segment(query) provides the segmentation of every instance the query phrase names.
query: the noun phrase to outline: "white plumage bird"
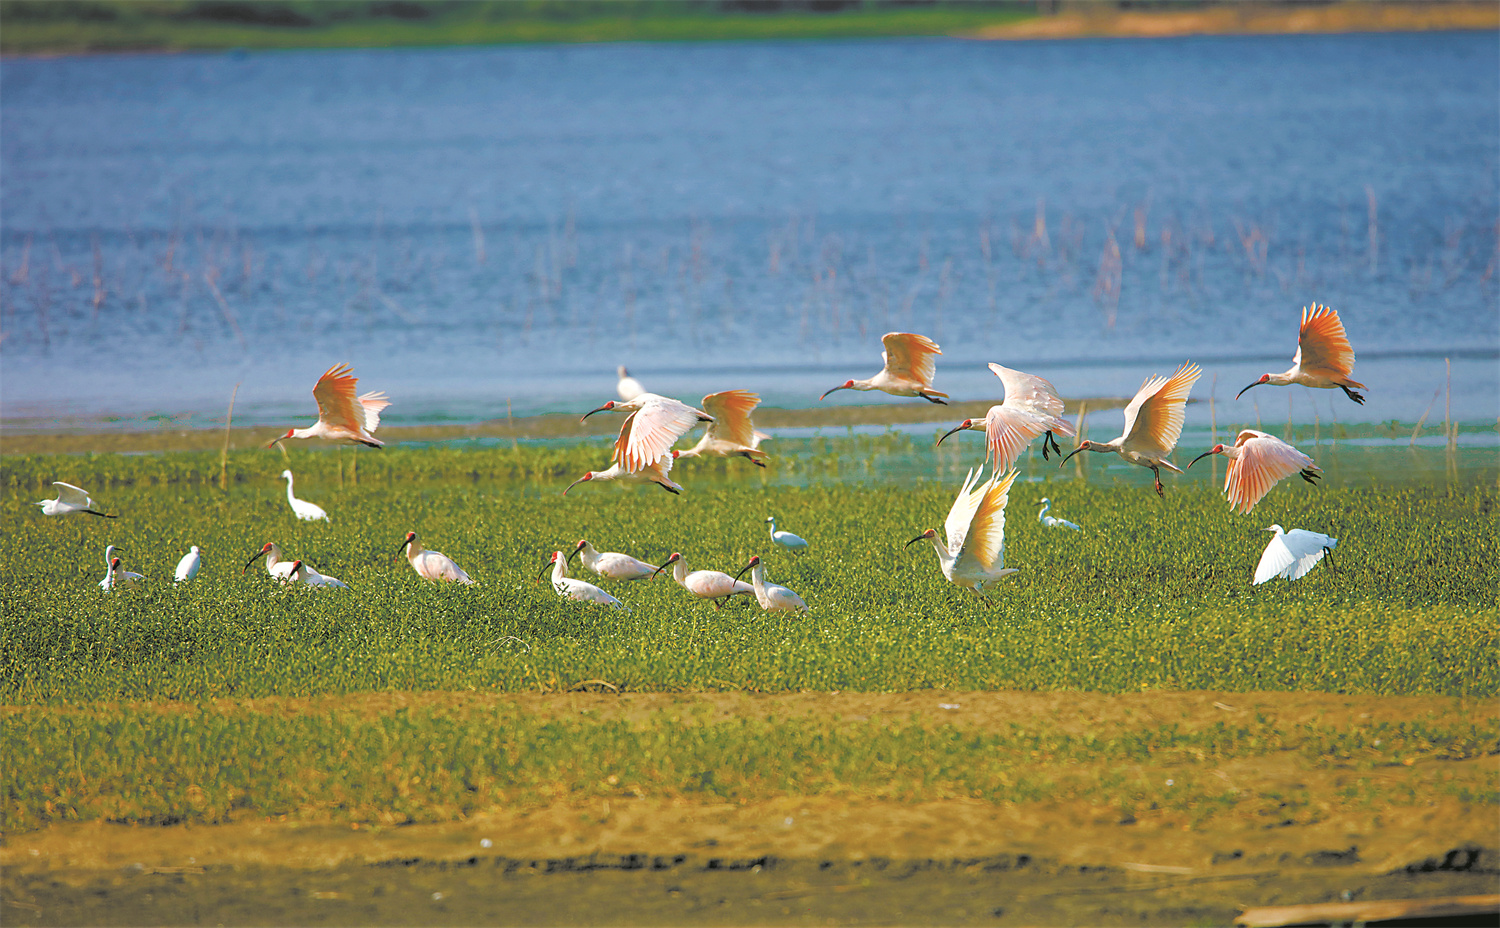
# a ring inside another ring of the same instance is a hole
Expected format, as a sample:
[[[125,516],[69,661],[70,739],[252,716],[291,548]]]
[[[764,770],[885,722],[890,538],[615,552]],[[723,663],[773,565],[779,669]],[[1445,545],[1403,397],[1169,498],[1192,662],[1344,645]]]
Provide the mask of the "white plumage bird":
[[[201,554],[199,546],[193,544],[188,552],[180,559],[174,571],[174,582],[183,582],[190,581],[196,577],[201,567]]]
[[[714,422],[714,416],[674,399],[650,393],[642,393],[632,400],[623,402],[609,401],[582,416],[580,422],[600,411],[629,411],[616,442],[614,458],[625,473],[634,473],[649,465],[659,462],[663,455],[669,454],[673,444],[699,422]]]
[[[717,609],[721,604],[721,600],[736,595],[755,595],[753,585],[735,579],[723,572],[707,570],[689,571],[681,553],[674,552],[662,566],[658,568],[658,572],[672,565],[674,580],[698,598],[711,600]]]
[[[765,467],[763,460],[767,454],[758,449],[759,442],[767,436],[754,430],[750,412],[761,402],[759,395],[745,390],[731,390],[703,396],[703,408],[713,419],[694,448],[681,451],[678,457],[697,457],[708,454],[724,456],[743,456],[759,467]]]
[[[646,392],[641,383],[635,378],[631,376],[625,366],[617,366],[618,381],[617,386],[617,392],[621,400],[627,402]]]
[[[1049,515],[1051,500],[1045,497],[1040,500],[1041,507],[1038,520],[1043,526],[1050,528],[1066,528],[1081,532],[1080,526],[1070,521],[1055,517]]]
[[[627,607],[615,597],[594,585],[582,580],[568,577],[566,573],[567,560],[560,551],[554,551],[549,561],[538,574],[538,578],[550,568],[552,575],[552,586],[559,596],[577,601],[594,603],[628,611]]]
[[[569,562],[575,554],[580,557],[585,567],[597,574],[610,579],[626,581],[649,579],[656,573],[655,565],[637,559],[626,554],[615,552],[600,552],[585,539],[580,539],[568,557]]]
[[[924,539],[930,540],[939,558],[942,572],[949,581],[961,587],[972,589],[982,594],[984,585],[1014,574],[1019,570],[1004,567],[1004,513],[1008,500],[1008,492],[1019,471],[1012,471],[1003,478],[996,472],[987,482],[979,483],[980,469],[970,471],[945,520],[946,544],[938,536],[936,530],[930,529],[908,542],[907,546]]]
[[[1201,374],[1201,368],[1189,361],[1183,364],[1170,378],[1159,375],[1146,379],[1124,411],[1125,426],[1122,435],[1108,442],[1083,441],[1060,462],[1060,466],[1074,455],[1084,450],[1103,453],[1114,452],[1128,462],[1153,470],[1155,489],[1159,496],[1165,496],[1160,479],[1160,467],[1178,473],[1183,471],[1168,460],[1180,436],[1184,420],[1184,409],[1192,387]]]
[[[391,404],[384,393],[368,393],[356,396],[357,379],[347,365],[334,365],[318,379],[313,391],[319,412],[319,419],[312,427],[288,429],[286,433],[268,443],[268,448],[288,439],[321,438],[354,442],[377,448],[383,447],[383,443],[373,437],[380,421],[380,412]]]
[[[127,571],[122,568],[122,562],[116,553],[119,549],[113,545],[106,546],[105,558],[107,569],[105,577],[99,582],[100,588],[107,592],[122,588],[133,587],[137,581],[145,579],[143,575],[137,572]]]
[[[1263,553],[1255,571],[1252,585],[1259,585],[1277,577],[1289,580],[1297,580],[1309,572],[1336,546],[1338,539],[1320,533],[1298,529],[1287,532],[1278,524],[1274,524],[1265,530],[1273,533],[1273,537]]]
[[[285,560],[279,546],[274,542],[267,542],[248,560],[242,569],[242,575],[247,571],[249,566],[264,555],[266,568],[271,578],[286,581],[289,577],[292,570],[291,562]]]
[[[747,570],[751,571],[755,597],[764,611],[790,611],[806,613],[809,607],[802,598],[788,587],[767,582],[764,576],[764,568],[758,554],[750,558],[750,562],[735,575],[736,581]]]
[[[765,521],[769,524],[771,536],[774,543],[779,546],[791,550],[805,550],[810,546],[808,541],[790,532],[777,529],[775,516],[770,516]]]
[[[293,491],[294,479],[292,472],[287,469],[282,472],[281,476],[287,480],[287,497],[289,505],[298,519],[306,521],[319,521],[332,522],[325,510],[316,504],[296,498]]]
[[[838,390],[872,391],[877,390],[897,396],[921,397],[932,403],[946,405],[947,394],[931,389],[935,375],[935,356],[941,354],[939,346],[929,337],[915,333],[890,332],[882,336],[884,368],[873,377],[862,380],[848,380],[824,393],[820,399]]]
[[[86,491],[78,487],[62,482],[55,482],[51,484],[58,489],[58,499],[37,501],[44,515],[51,516],[68,515],[77,512],[84,512],[106,518],[116,518],[115,514],[108,514],[97,511],[93,508],[94,502]]]
[[[1061,418],[1065,405],[1051,383],[1043,378],[991,363],[987,366],[1002,382],[1006,394],[1003,403],[992,406],[983,420],[967,419],[938,439],[938,444],[957,431],[969,429],[981,431],[986,435],[986,460],[999,473],[1011,467],[1031,440],[1043,437],[1042,453],[1045,461],[1048,457],[1049,447],[1061,454],[1053,432],[1069,437],[1076,436],[1075,426]]]
[[[1299,471],[1305,481],[1315,485],[1322,472],[1311,458],[1276,436],[1252,429],[1240,431],[1233,446],[1217,445],[1190,461],[1189,468],[1199,460],[1212,454],[1222,454],[1230,460],[1223,489],[1232,509],[1238,509],[1241,514],[1248,514],[1259,500],[1281,479]]]
[[[424,549],[415,532],[409,531],[397,553],[405,552],[409,562],[418,575],[428,580],[454,582],[471,585],[474,581],[451,558],[439,552]]]

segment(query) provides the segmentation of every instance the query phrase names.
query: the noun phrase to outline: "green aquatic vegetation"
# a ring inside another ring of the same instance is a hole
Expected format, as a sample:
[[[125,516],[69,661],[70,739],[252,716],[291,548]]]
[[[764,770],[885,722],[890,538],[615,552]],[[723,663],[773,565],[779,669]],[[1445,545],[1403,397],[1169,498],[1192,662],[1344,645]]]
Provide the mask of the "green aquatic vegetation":
[[[597,679],[623,690],[673,690],[1150,689],[1289,690],[1385,694],[1495,695],[1500,689],[1495,600],[1500,583],[1500,534],[1493,485],[1277,487],[1248,518],[1234,515],[1206,482],[1172,485],[1165,499],[1109,477],[1018,482],[1011,493],[1005,559],[1022,571],[983,598],[945,583],[929,550],[902,545],[927,527],[940,527],[965,464],[959,458],[906,485],[781,484],[739,462],[684,463],[682,497],[648,487],[586,486],[560,497],[565,481],[598,464],[596,446],[296,454],[299,495],[329,509],[332,523],[299,523],[288,510],[275,452],[230,456],[235,480],[219,491],[216,455],[6,458],[0,543],[0,699],[13,703],[333,694],[395,689],[554,691]],[[692,567],[735,571],[759,553],[771,579],[798,591],[813,609],[808,617],[763,614],[748,601],[714,609],[669,582],[599,583],[633,607],[629,615],[562,600],[535,578],[550,554],[582,538],[659,564],[680,550]],[[1340,537],[1334,557],[1298,582],[1248,583],[1273,521]],[[280,588],[258,565],[242,577],[241,566],[267,540],[350,585],[349,591]],[[458,562],[478,583],[463,589],[423,583],[395,553],[408,529]],[[802,467],[854,468],[862,456],[903,450],[910,438],[809,438]],[[43,518],[32,503],[59,477],[90,488],[120,518]],[[122,546],[125,566],[148,576],[138,588],[107,596],[98,589],[106,543]],[[763,519],[770,513],[813,545],[802,555],[775,550]],[[171,585],[171,568],[192,543],[202,547],[206,566],[192,584]],[[1083,533],[1048,531],[1035,521],[1040,497],[1086,527]]]

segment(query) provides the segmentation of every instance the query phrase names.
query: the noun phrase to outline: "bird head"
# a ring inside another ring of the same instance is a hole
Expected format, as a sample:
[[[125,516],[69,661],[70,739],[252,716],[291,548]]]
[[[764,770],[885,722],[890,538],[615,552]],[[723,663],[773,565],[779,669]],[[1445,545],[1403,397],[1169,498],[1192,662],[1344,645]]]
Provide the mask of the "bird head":
[[[393,558],[401,553],[417,540],[417,534],[413,531],[408,531],[405,535],[403,541],[393,554]]]
[[[303,561],[299,559],[292,562],[292,566],[287,575],[287,582],[293,582],[302,579]]]
[[[292,473],[288,468],[282,471],[281,477],[285,479],[293,479]]]
[[[1214,446],[1214,447],[1194,458],[1188,465],[1189,468],[1199,460],[1205,457],[1215,454],[1220,454],[1224,453],[1224,445],[1221,443]]]
[[[753,555],[747,564],[737,572],[734,578],[737,582],[745,572],[761,564],[761,560],[758,555]]]
[[[567,495],[568,491],[570,490],[579,483],[592,480],[596,476],[596,472],[589,471],[565,488],[562,495]]]
[[[113,557],[110,562],[110,569],[113,571],[119,569],[122,563],[120,557]]]
[[[828,395],[838,390],[845,389],[852,389],[854,385],[854,380],[847,380],[842,384],[830,389],[821,396],[820,399],[824,399]]]
[[[293,437],[294,429],[289,428],[283,435],[279,436],[271,441],[265,446],[268,448],[275,447],[282,441]]]
[[[1285,530],[1278,524],[1272,524],[1272,525],[1264,529],[1264,531],[1271,532],[1278,534],[1285,534]]]
[[[912,544],[922,540],[935,538],[937,534],[935,529],[928,529],[918,536],[907,542],[903,547],[908,547]]]
[[[1236,396],[1236,400],[1245,392],[1249,389],[1255,386],[1269,383],[1271,374],[1263,374],[1254,382],[1248,385],[1240,391]]]
[[[270,553],[275,547],[274,542],[267,542],[248,560],[242,569],[242,575],[247,571],[249,566],[256,560],[261,557]]]
[[[580,418],[580,422],[584,421],[590,416],[596,413],[604,411],[609,411],[615,409],[618,404],[612,400],[606,402],[601,406],[590,411]]]
[[[1096,447],[1094,443],[1089,440],[1084,440],[1071,452],[1067,456],[1063,458],[1059,465],[1060,467],[1075,454],[1085,450],[1091,450]]]
[[[679,552],[673,552],[664,564],[657,568],[657,569],[652,575],[652,579],[663,570],[664,570],[669,566],[681,560],[682,556]]]
[[[940,445],[946,438],[958,431],[973,428],[973,419],[966,419],[956,427],[946,432],[943,436],[939,438],[936,444]]]
[[[561,556],[561,551],[554,551],[550,558],[542,567],[534,580],[535,584],[547,571],[551,569]]]
[[[1039,505],[1050,505],[1050,499],[1045,497],[1039,501]]]

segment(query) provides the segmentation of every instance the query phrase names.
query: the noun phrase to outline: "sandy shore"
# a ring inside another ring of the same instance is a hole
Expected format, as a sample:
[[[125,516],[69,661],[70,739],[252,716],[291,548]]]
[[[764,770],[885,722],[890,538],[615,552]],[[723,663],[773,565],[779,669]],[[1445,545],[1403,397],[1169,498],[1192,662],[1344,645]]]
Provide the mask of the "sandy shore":
[[[1147,38],[1179,36],[1431,31],[1436,30],[1500,30],[1500,3],[1403,3],[1347,2],[1315,7],[1238,3],[1204,9],[1120,10],[1111,5],[1078,5],[1058,14],[1015,23],[984,28],[970,37],[989,40],[1023,40],[1097,37],[1120,38]]]

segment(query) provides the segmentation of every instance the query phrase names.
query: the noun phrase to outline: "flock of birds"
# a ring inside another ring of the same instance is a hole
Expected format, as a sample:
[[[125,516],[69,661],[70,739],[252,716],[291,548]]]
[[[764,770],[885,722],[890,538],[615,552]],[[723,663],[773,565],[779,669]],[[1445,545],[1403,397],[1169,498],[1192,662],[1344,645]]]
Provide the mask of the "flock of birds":
[[[966,419],[937,440],[968,429],[985,433],[985,462],[969,471],[945,519],[943,535],[929,528],[906,545],[930,540],[946,580],[983,595],[985,585],[1018,572],[1004,563],[1004,524],[1009,492],[1019,472],[1012,465],[1031,442],[1041,437],[1043,459],[1058,453],[1062,464],[1079,452],[1111,453],[1153,472],[1155,493],[1164,497],[1160,469],[1183,473],[1169,459],[1181,435],[1186,401],[1202,370],[1189,361],[1170,375],[1148,377],[1124,410],[1124,430],[1108,442],[1084,440],[1064,456],[1055,436],[1076,437],[1076,426],[1062,418],[1064,403],[1047,379],[990,363],[1006,394],[982,419]],[[621,366],[616,399],[585,413],[625,412],[608,468],[586,473],[563,490],[564,495],[581,482],[617,480],[652,482],[675,494],[684,489],[669,477],[677,458],[708,455],[740,456],[763,468],[767,454],[758,447],[769,436],[754,429],[751,415],[760,398],[747,390],[730,390],[703,396],[701,409],[648,391]],[[564,598],[628,609],[619,599],[597,586],[567,574],[573,557],[598,576],[619,581],[646,580],[670,568],[674,580],[696,597],[719,604],[735,595],[753,596],[764,610],[806,612],[807,604],[795,591],[768,581],[758,554],[734,575],[712,570],[690,570],[682,553],[674,552],[659,566],[616,552],[600,552],[582,538],[567,555],[555,550],[537,578],[550,571],[553,589]],[[1188,464],[1217,453],[1229,459],[1223,491],[1232,509],[1246,515],[1281,480],[1294,474],[1313,484],[1322,474],[1312,458],[1270,433],[1245,428],[1231,445],[1217,444]],[[1362,405],[1365,386],[1351,379],[1355,356],[1337,312],[1316,304],[1303,309],[1294,366],[1281,374],[1266,373],[1238,393],[1265,384],[1340,390]],[[311,428],[292,428],[268,444],[313,437],[383,447],[373,434],[389,401],[383,393],[356,394],[357,380],[346,365],[335,365],[313,387],[320,418]],[[866,380],[849,380],[829,390],[879,391],[945,405],[948,395],[933,389],[939,345],[922,334],[893,332],[883,336],[883,370]],[[1252,583],[1301,578],[1334,549],[1338,540],[1321,533],[1272,525],[1273,537],[1256,567]],[[431,581],[474,583],[449,556],[423,548],[415,532],[407,532],[399,549],[419,576]],[[267,542],[241,570],[264,556],[267,572],[278,581],[321,587],[347,586],[300,560],[286,561],[275,542]],[[106,518],[83,489],[58,481],[58,498],[38,502],[45,516],[83,512]],[[145,578],[124,568],[113,544],[106,549],[107,574],[99,585],[106,591],[127,587]],[[294,477],[285,469],[288,504],[299,519],[330,521],[325,509],[294,496]],[[174,570],[175,583],[193,580],[201,566],[201,551],[193,545]],[[774,516],[767,519],[775,546],[792,551],[807,549],[808,541],[777,528]],[[1046,527],[1082,531],[1080,525],[1050,515],[1051,500],[1043,497],[1038,519]],[[708,427],[690,450],[672,446],[701,422]]]

